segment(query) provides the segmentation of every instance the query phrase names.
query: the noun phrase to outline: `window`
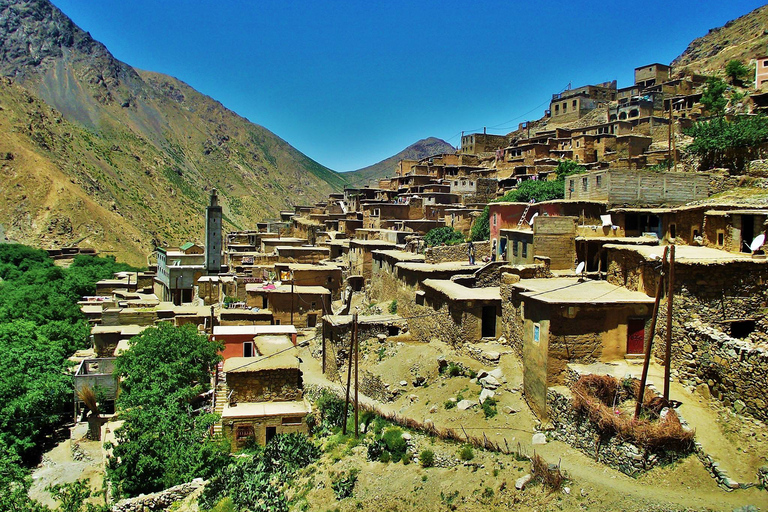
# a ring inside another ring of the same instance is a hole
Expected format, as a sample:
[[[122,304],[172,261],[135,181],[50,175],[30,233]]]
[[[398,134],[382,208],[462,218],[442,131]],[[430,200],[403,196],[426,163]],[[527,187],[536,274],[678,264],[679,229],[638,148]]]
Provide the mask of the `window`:
[[[585,193],[588,189],[588,179],[587,177],[583,177],[582,180],[582,188]]]
[[[302,417],[283,417],[281,421],[282,425],[301,425],[302,421]]]
[[[670,224],[669,230],[670,234],[670,238],[674,239],[675,237],[676,239],[676,224]]]
[[[564,103],[563,106],[563,112],[565,113],[567,110],[567,104]]]
[[[527,258],[527,241],[522,241],[522,252],[521,256],[524,258]]]
[[[518,255],[518,242],[517,240],[513,240],[512,243],[512,253],[514,257],[517,257]]]
[[[555,113],[559,113],[559,104],[556,104],[555,107]]]
[[[569,191],[573,192],[575,189],[575,182],[572,178],[570,181],[569,179]]]
[[[498,214],[496,213],[494,213],[493,220],[493,224],[495,228],[497,224],[497,218]]]
[[[317,302],[313,301],[311,303],[311,309],[317,309],[316,307],[316,303]]]
[[[243,357],[253,357],[254,355],[254,343],[252,342],[244,342],[243,345]]]
[[[595,177],[595,185],[598,189],[602,187],[602,177],[603,176],[599,175]]]
[[[238,442],[247,440],[254,437],[254,431],[253,426],[247,425],[241,425],[236,427],[236,439]]]
[[[577,100],[573,100],[572,105],[574,108],[577,107]]]
[[[533,342],[535,343],[539,343],[540,341],[540,324],[538,323],[534,323],[533,326]]]
[[[717,244],[720,246],[724,246],[724,233],[722,232],[718,232],[717,237]]]

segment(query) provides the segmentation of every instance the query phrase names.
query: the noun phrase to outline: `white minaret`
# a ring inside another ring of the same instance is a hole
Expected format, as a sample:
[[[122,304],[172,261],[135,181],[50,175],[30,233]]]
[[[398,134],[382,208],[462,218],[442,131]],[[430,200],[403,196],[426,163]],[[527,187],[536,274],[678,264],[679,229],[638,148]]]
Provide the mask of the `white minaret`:
[[[206,269],[209,274],[218,274],[221,269],[222,235],[222,208],[218,203],[217,189],[213,188],[211,193],[210,204],[206,209],[206,223],[205,227],[206,231],[205,249]]]

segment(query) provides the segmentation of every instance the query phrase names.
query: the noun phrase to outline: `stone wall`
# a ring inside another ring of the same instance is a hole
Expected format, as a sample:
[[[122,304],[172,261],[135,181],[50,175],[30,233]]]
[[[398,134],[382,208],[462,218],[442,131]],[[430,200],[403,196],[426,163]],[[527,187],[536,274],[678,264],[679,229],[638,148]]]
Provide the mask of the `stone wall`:
[[[173,504],[182,500],[199,489],[202,489],[208,482],[198,478],[188,483],[178,485],[159,492],[132,498],[122,500],[112,506],[111,512],[142,512],[160,510],[165,510]]]
[[[425,254],[425,263],[436,263],[459,261],[468,261],[467,243],[448,246],[440,246],[427,248]],[[489,241],[484,241],[480,242],[473,242],[475,254],[475,261],[479,262],[486,257],[490,257],[490,250],[491,246]]]
[[[731,337],[716,329],[705,325],[699,320],[684,323],[680,338],[673,341],[673,364],[679,371],[678,377],[684,383],[718,399],[726,406],[733,406],[737,413],[746,413],[763,421],[768,421],[768,349],[757,347],[750,343]]]
[[[480,316],[469,311],[465,311],[458,308],[452,312],[449,307],[449,302],[435,297],[431,305],[422,306],[417,304],[409,305],[406,315],[409,319],[409,329],[412,335],[421,342],[427,343],[434,339],[447,343],[458,349],[462,348],[465,343],[473,342],[479,340],[481,329],[481,321]]]
[[[327,326],[325,336],[325,366],[327,375],[332,375],[345,372],[348,364],[352,338],[352,323],[350,322],[335,327]],[[387,337],[389,329],[386,324],[358,324],[358,337],[361,344],[366,340],[375,338],[376,340],[381,335]]]
[[[557,439],[567,443],[600,462],[631,476],[636,476],[648,471],[659,465],[669,464],[681,457],[688,456],[684,453],[661,450],[645,450],[632,443],[623,441],[617,436],[612,436],[607,438],[598,431],[589,419],[579,414],[574,410],[570,398],[556,389],[550,388],[547,394],[547,402],[549,413],[549,419],[554,427],[552,434]]]
[[[231,402],[295,401],[302,398],[302,387],[300,369],[275,369],[255,372],[244,372],[228,373],[226,378],[228,387],[232,391]]]

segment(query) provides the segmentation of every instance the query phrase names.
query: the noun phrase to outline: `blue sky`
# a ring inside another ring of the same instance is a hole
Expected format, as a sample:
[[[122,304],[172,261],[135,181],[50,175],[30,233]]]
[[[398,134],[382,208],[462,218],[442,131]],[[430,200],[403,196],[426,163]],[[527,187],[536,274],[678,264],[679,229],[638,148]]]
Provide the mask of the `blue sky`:
[[[135,67],[173,75],[255,123],[263,125],[312,158],[337,171],[354,170],[391,156],[420,138],[436,136],[458,146],[460,131],[478,131],[487,125],[489,133],[509,133],[519,122],[540,117],[550,97],[572,83],[574,87],[616,79],[620,87],[632,84],[634,67],[654,62],[668,63],[685,49],[691,40],[764,4],[760,1],[735,0],[728,2],[697,1],[612,3],[531,1],[365,1],[237,0],[226,2],[206,0],[53,0],[74,22],[104,44],[118,58]]]

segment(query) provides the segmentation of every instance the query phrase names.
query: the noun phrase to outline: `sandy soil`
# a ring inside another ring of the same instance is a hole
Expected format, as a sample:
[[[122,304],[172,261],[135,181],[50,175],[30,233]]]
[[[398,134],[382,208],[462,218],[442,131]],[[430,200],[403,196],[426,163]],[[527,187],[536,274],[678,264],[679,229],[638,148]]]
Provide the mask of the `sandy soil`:
[[[571,494],[548,495],[540,490],[520,492],[509,489],[511,475],[500,473],[495,477],[473,472],[466,474],[462,468],[425,470],[417,467],[366,462],[364,455],[338,461],[335,465],[357,465],[361,471],[358,483],[360,493],[349,507],[322,492],[317,492],[310,510],[340,509],[385,510],[448,510],[457,504],[445,505],[438,494],[447,487],[458,491],[463,498],[456,511],[528,506],[548,510],[731,510],[749,504],[768,511],[768,492],[757,488],[728,492],[721,490],[694,455],[670,466],[655,469],[638,478],[632,478],[601,464],[566,444],[555,441],[533,447],[531,437],[540,426],[521,396],[522,374],[519,358],[512,354],[502,355],[499,367],[503,369],[507,381],[497,392],[499,414],[487,420],[479,406],[463,411],[445,408],[445,401],[461,393],[464,398],[476,400],[481,389],[466,376],[452,377],[440,375],[437,370],[437,357],[441,356],[477,371],[486,367],[474,359],[458,354],[448,345],[437,343],[384,343],[384,351],[377,340],[361,341],[361,368],[380,376],[392,389],[404,388],[394,402],[380,403],[363,396],[360,401],[422,421],[430,417],[438,427],[463,428],[471,435],[485,435],[493,441],[518,446],[526,454],[538,453],[549,462],[559,463],[570,479]],[[672,387],[672,398],[682,401],[681,413],[697,431],[704,447],[733,477],[746,482],[755,481],[757,467],[766,463],[768,430],[764,426],[723,414],[710,407],[707,401],[675,383]],[[306,353],[302,357],[305,382],[340,387],[339,380],[331,382],[322,375],[319,362]],[[498,490],[506,479],[507,491],[495,492],[496,499],[483,503],[478,497],[486,485]],[[504,463],[515,468],[515,479],[529,470],[528,464],[508,460]],[[427,378],[426,386],[414,387],[411,383],[416,374]],[[652,370],[651,380],[659,379],[662,370],[657,367]],[[501,460],[508,456],[485,453],[483,457]],[[507,414],[502,412],[505,405],[518,412]],[[421,483],[422,472],[435,473]],[[412,489],[405,497],[401,489]],[[400,381],[408,381],[407,387],[400,386]]]
[[[93,491],[98,491],[102,490],[103,474],[103,463],[101,442],[86,440],[87,424],[78,424],[72,430],[70,438],[59,443],[51,450],[45,454],[41,463],[32,473],[33,482],[29,493],[30,497],[54,509],[58,504],[46,489],[50,485],[68,483],[87,478]],[[77,459],[73,457],[73,453],[80,453]]]

